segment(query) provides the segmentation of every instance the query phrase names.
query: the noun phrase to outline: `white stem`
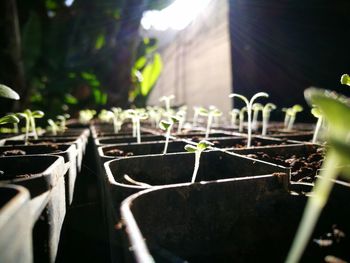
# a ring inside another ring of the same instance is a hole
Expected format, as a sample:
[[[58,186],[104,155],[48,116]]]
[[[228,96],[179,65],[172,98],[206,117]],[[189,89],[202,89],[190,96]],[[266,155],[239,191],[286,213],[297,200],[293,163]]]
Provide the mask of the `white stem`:
[[[210,113],[209,112],[208,118],[206,131],[205,135],[205,139],[208,139],[209,137],[210,129],[212,121],[213,115]]]
[[[25,145],[29,144],[28,143],[29,136],[30,122],[29,117],[25,117],[26,123],[26,128],[25,141]]]
[[[248,115],[248,132],[247,147],[248,149],[251,145],[251,136],[252,132],[251,123],[251,107],[248,107],[247,111]]]
[[[117,134],[118,132],[118,127],[117,118],[115,115],[113,118],[113,123],[114,133]]]
[[[324,165],[320,175],[321,178],[317,179],[316,183],[313,189],[313,195],[308,199],[302,218],[301,222],[299,226],[291,248],[286,259],[286,263],[295,263],[299,262],[311,236],[320,214],[322,210],[326,203],[334,183],[333,184],[333,179],[337,177],[338,170],[333,168],[338,164],[338,155],[330,150],[328,154],[325,159]]]
[[[292,130],[295,120],[296,116],[295,115],[291,115],[293,116],[290,116],[288,125],[287,129],[288,131]]]
[[[137,133],[136,122],[134,118],[132,118],[133,132],[133,137],[136,137],[137,135]]]
[[[14,128],[14,133],[18,134],[17,133],[19,132],[18,125],[19,124],[15,123],[13,124]]]
[[[197,125],[198,115],[198,111],[195,111],[194,113],[193,122],[192,126],[195,127]]]
[[[323,120],[322,116],[320,116],[317,121],[316,127],[315,128],[313,137],[312,142],[312,143],[316,143],[317,141],[318,136],[320,129],[322,125],[322,120]]]
[[[236,113],[232,113],[231,116],[231,124],[232,128],[236,128],[237,116],[237,114]]]
[[[137,139],[137,143],[141,143],[141,139],[140,124],[140,119],[136,119],[136,125]]]
[[[240,116],[239,121],[240,119],[239,128],[239,132],[241,132],[242,133],[244,129],[244,113],[241,113]]]
[[[254,110],[253,113],[252,128],[253,129],[255,130],[257,128],[257,124],[258,112],[259,112],[258,110]]]
[[[288,128],[287,127],[290,117],[290,115],[286,113],[285,115],[284,122],[284,128]]]
[[[172,125],[170,125],[167,130],[166,133],[166,140],[165,142],[163,154],[166,154],[167,152],[168,145],[170,137],[170,133],[172,128]]]
[[[34,139],[38,139],[38,137],[36,129],[35,121],[33,117],[30,117],[31,127],[32,125],[32,130],[34,135]]]
[[[270,118],[269,114],[263,114],[263,122],[262,131],[262,135],[266,135],[267,131],[268,121],[269,123],[269,116]]]
[[[199,167],[200,161],[201,151],[196,150],[195,153],[195,164],[193,173],[191,181],[191,183],[194,183],[195,182]]]
[[[181,133],[182,127],[183,127],[184,119],[182,118],[179,120],[177,133]]]

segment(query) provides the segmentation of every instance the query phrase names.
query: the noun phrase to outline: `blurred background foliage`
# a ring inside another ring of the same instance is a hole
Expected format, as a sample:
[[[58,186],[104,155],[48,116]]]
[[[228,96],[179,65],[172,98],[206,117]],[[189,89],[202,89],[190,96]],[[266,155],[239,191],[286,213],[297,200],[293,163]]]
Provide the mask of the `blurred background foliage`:
[[[14,88],[22,96],[19,104],[11,104],[7,101],[0,101],[0,111],[20,110],[26,107],[39,108],[53,115],[66,111],[74,112],[76,110],[89,107],[95,108],[112,106],[127,107],[132,103],[143,106],[162,69],[162,62],[157,49],[157,41],[153,39],[142,39],[139,35],[139,25],[143,11],[151,9],[161,9],[170,4],[174,0],[77,0],[73,1],[65,0],[3,0],[0,5],[0,82]]]

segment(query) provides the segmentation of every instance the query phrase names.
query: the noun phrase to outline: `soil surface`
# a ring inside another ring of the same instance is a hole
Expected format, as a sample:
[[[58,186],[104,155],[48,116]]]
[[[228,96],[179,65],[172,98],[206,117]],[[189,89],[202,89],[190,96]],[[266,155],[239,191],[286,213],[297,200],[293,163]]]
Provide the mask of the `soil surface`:
[[[314,182],[317,171],[320,169],[323,161],[324,153],[322,148],[319,148],[316,153],[312,153],[307,156],[299,156],[291,154],[282,156],[280,155],[270,155],[262,151],[254,154],[249,154],[246,156],[253,158],[262,160],[268,162],[275,163],[275,164],[291,168],[291,181],[308,182]]]
[[[133,152],[126,152],[122,150],[118,149],[113,149],[108,151],[107,152],[106,150],[105,155],[110,156],[114,156],[123,157],[132,156],[134,155]]]

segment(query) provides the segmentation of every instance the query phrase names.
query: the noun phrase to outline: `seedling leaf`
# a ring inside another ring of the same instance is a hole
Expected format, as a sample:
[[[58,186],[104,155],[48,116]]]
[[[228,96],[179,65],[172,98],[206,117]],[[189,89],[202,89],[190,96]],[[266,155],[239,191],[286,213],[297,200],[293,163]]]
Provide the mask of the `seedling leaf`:
[[[35,118],[41,118],[45,115],[43,111],[41,111],[37,110],[39,111],[33,111],[32,113],[32,117]]]
[[[2,84],[0,84],[0,97],[2,97],[15,100],[19,100],[20,98],[20,97],[17,92],[16,92],[12,89],[7,86],[6,86]]]
[[[341,77],[341,84],[347,85],[350,86],[350,76],[347,74],[343,74]]]
[[[192,153],[196,151],[197,149],[195,146],[187,144],[188,145],[184,145],[186,146],[184,147],[186,151]]]
[[[200,141],[197,145],[197,149],[201,150],[205,150],[206,149],[210,146],[214,145],[214,144],[208,141],[204,140]]]
[[[19,121],[18,117],[17,117],[13,114],[9,115],[7,115],[3,117],[0,118],[0,122],[1,126],[2,124],[13,123],[18,123]]]
[[[170,127],[171,123],[167,121],[162,120],[159,125],[162,130],[166,130]]]

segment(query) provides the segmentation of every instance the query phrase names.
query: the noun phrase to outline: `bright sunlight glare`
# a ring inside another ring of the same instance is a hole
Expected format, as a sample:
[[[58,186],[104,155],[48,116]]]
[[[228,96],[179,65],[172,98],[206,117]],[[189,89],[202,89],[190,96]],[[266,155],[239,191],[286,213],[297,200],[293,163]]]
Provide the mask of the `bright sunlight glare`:
[[[163,31],[168,29],[181,30],[187,27],[207,6],[211,0],[177,0],[167,7],[159,11],[157,10],[152,10],[144,12],[141,22],[142,27],[147,30],[153,28],[156,30]]]

